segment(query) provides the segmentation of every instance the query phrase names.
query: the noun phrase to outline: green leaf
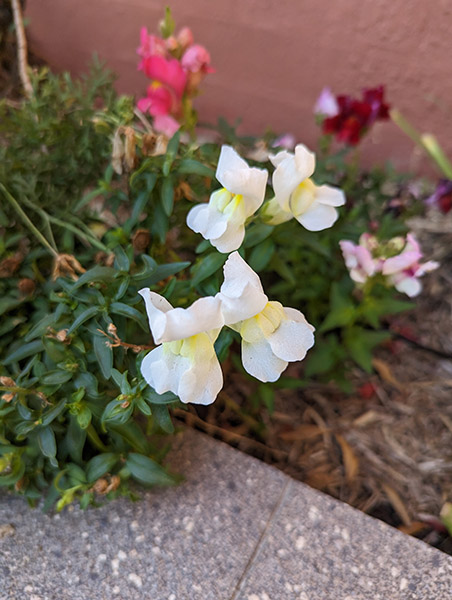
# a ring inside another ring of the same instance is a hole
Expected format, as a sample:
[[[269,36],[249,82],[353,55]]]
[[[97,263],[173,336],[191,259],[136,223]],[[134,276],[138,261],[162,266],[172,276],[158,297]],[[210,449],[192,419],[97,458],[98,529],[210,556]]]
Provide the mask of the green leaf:
[[[110,306],[110,312],[133,320],[138,323],[143,331],[147,332],[149,329],[148,323],[146,317],[136,309],[130,306],[120,302],[113,302]]]
[[[40,449],[43,455],[46,456],[54,467],[58,467],[58,464],[55,458],[56,454],[56,442],[54,433],[52,428],[50,426],[39,429],[37,433],[37,438]]]
[[[66,436],[64,442],[67,449],[72,459],[77,462],[81,462],[83,450],[87,434],[86,430],[82,429],[79,424],[75,415],[70,415],[69,423]]]
[[[203,281],[218,271],[224,264],[227,258],[227,254],[216,253],[212,253],[199,260],[192,269],[192,286],[196,286]]]
[[[390,332],[374,331],[357,327],[353,327],[345,331],[344,342],[346,347],[354,361],[367,372],[372,372],[372,351],[377,345],[391,338]]]
[[[275,245],[272,239],[268,238],[254,247],[251,253],[248,261],[251,268],[257,272],[259,272],[267,267],[275,251]]]
[[[119,387],[122,394],[130,394],[132,390],[130,385],[128,382],[128,374],[127,370],[122,373],[117,370],[118,369],[113,368],[111,374],[115,384]]]
[[[119,270],[128,272],[130,268],[130,261],[126,253],[122,247],[119,245],[114,248],[115,258],[115,267]]]
[[[106,452],[95,456],[87,463],[86,470],[86,475],[87,479],[90,483],[94,482],[107,473],[112,471],[113,467],[117,464],[119,457],[116,453]]]
[[[25,463],[21,457],[21,453],[15,453],[11,458],[11,463],[9,466],[10,470],[8,474],[0,475],[0,486],[9,486],[14,484],[21,479],[25,472]]]
[[[149,387],[147,387],[143,393],[143,395],[148,402],[152,404],[169,404],[178,401],[178,397],[171,392],[166,392],[162,394],[159,394]]]
[[[100,367],[102,374],[106,380],[110,378],[113,365],[113,350],[109,343],[108,339],[104,336],[93,334],[93,347],[95,355]]]
[[[129,453],[125,465],[133,477],[141,483],[145,485],[172,485],[175,483],[175,479],[168,474],[165,469],[152,459],[146,456],[136,453]]]
[[[89,270],[84,273],[74,284],[72,289],[77,289],[87,283],[93,283],[98,282],[107,283],[113,281],[118,274],[117,270],[111,267],[106,267],[98,265]]]
[[[168,144],[163,165],[162,170],[164,177],[167,177],[171,169],[174,160],[177,154],[179,144],[180,140],[180,131],[176,131],[176,132],[171,139]]]
[[[28,342],[32,340],[37,337],[40,337],[45,334],[50,326],[54,325],[57,319],[55,313],[50,314],[45,316],[37,323],[31,328],[24,338],[24,342]]]
[[[56,370],[49,371],[43,375],[40,379],[41,383],[45,385],[61,385],[72,379],[73,375],[71,372],[58,369]]]
[[[77,418],[77,422],[81,429],[84,430],[88,428],[91,422],[92,415],[91,411],[87,405],[82,405],[79,410],[76,417]]]
[[[161,200],[163,209],[165,213],[168,217],[172,214],[174,202],[174,188],[172,178],[168,176],[163,181],[161,189]]]
[[[184,159],[179,162],[178,171],[179,173],[188,174],[194,174],[206,177],[213,178],[215,177],[215,171],[211,168],[196,160],[192,159]]]
[[[117,398],[108,403],[104,410],[101,418],[101,422],[110,424],[119,425],[124,424],[128,422],[132,415],[133,408],[133,404],[131,401],[127,406],[123,406],[125,400],[122,398]]]
[[[81,325],[98,314],[101,310],[101,308],[97,306],[92,306],[87,308],[80,314],[78,316],[69,328],[66,335],[70,335],[72,333]]]
[[[154,209],[152,214],[151,229],[152,234],[159,239],[160,243],[164,244],[166,239],[166,235],[168,230],[169,224],[168,217],[165,212],[161,203],[154,204]]]
[[[151,404],[152,414],[156,422],[165,432],[170,433],[174,433],[174,428],[168,408],[166,404]]]
[[[44,349],[44,343],[40,340],[36,340],[22,346],[6,357],[7,358],[3,361],[3,365],[7,365],[14,362],[19,361],[32,355],[36,354],[40,352]]]
[[[251,226],[246,230],[246,234],[243,245],[244,248],[250,248],[262,242],[271,235],[274,229],[274,226],[258,223]]]
[[[343,327],[352,323],[353,323],[357,315],[357,311],[351,296],[348,292],[348,286],[342,285],[336,282],[334,282],[331,287],[330,294],[330,311],[325,320],[320,327],[319,331],[324,332],[339,327]]]
[[[147,416],[148,416],[152,415],[150,406],[148,405],[142,397],[137,397],[136,400],[136,404],[140,411]]]
[[[43,426],[47,426],[60,415],[63,411],[67,401],[65,397],[54,406],[45,412],[43,414],[41,419]]]
[[[261,384],[258,389],[260,397],[270,414],[272,414],[274,410],[274,406],[275,394],[274,390],[270,386]]]

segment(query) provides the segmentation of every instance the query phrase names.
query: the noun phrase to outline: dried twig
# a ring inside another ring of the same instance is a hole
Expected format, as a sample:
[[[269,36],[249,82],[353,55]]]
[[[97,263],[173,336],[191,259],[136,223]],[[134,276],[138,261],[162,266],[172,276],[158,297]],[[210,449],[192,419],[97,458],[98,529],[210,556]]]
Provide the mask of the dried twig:
[[[33,89],[28,72],[27,49],[27,43],[20,4],[20,0],[11,0],[11,4],[13,12],[17,43],[17,50],[19,73],[25,93],[28,98],[31,98],[33,94]]]

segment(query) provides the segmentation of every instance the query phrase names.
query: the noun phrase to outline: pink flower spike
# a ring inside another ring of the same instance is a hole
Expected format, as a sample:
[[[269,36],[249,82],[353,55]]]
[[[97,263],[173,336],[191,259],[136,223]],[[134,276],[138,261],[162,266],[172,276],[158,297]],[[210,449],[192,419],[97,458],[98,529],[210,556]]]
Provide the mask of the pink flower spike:
[[[314,107],[314,113],[317,114],[332,118],[338,115],[340,110],[336,98],[328,87],[325,87],[318,98],[316,103]]]
[[[182,58],[181,63],[183,68],[187,71],[193,73],[201,72],[204,73],[211,73],[216,71],[210,66],[210,54],[202,45],[194,44],[187,49]]]

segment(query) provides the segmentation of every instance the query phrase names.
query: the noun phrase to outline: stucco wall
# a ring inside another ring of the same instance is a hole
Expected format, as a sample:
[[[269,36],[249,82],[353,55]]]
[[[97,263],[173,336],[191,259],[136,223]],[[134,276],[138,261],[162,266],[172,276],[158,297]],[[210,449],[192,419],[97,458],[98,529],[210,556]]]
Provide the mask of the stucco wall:
[[[172,0],[171,5],[178,26],[190,25],[197,41],[209,48],[217,73],[206,78],[203,95],[196,101],[202,120],[215,120],[219,114],[230,118],[243,117],[243,131],[260,133],[268,126],[279,132],[292,131],[301,141],[313,146],[318,132],[312,117],[312,107],[322,87],[328,84],[335,92],[358,93],[361,88],[385,83],[389,102],[398,107],[421,129],[436,134],[452,156],[452,4],[451,0]],[[155,31],[167,2],[158,0],[27,0],[28,34],[31,47],[57,69],[69,69],[75,73],[82,72],[93,52],[97,52],[120,76],[117,87],[122,91],[140,94],[146,87],[145,77],[136,71],[139,30],[142,24]],[[411,145],[391,123],[379,125],[363,148],[366,162],[390,158],[401,167],[416,164]]]

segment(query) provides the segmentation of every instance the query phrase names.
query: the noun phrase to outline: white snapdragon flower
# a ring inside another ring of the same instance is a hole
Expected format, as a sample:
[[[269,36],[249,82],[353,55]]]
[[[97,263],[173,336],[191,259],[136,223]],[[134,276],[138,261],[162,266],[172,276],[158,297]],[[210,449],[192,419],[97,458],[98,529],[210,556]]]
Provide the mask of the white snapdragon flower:
[[[289,220],[294,217],[307,229],[311,231],[319,231],[331,227],[338,218],[336,207],[345,205],[345,197],[342,190],[326,185],[317,186],[310,178],[315,171],[315,155],[302,144],[297,144],[294,153],[283,151],[269,158],[276,168],[273,174],[272,183],[275,195],[263,208],[263,216],[269,224],[277,225]]]
[[[144,299],[150,327],[155,341],[159,346],[147,354],[142,362],[141,371],[146,381],[159,394],[170,391],[177,395],[183,403],[211,404],[215,400],[223,384],[222,372],[213,345],[224,323],[224,319],[221,310],[221,303],[218,298],[208,297],[199,299],[186,309],[172,307],[166,299],[145,287],[138,292]]]
[[[187,225],[194,231],[199,233],[221,252],[226,253],[238,249],[243,241],[245,233],[245,221],[256,212],[263,203],[268,176],[268,171],[250,166],[229,146],[222,146],[216,174],[217,179],[223,187],[212,194],[208,203],[195,206],[189,212],[187,218]]]
[[[269,302],[263,291],[259,277],[246,263],[236,251],[227,260],[224,267],[224,282],[217,296],[221,301],[225,324],[239,332],[242,338],[242,363],[247,372],[261,381],[276,381],[290,362],[302,360],[314,343],[313,327],[307,322],[303,314],[298,310],[284,307],[278,302]]]

